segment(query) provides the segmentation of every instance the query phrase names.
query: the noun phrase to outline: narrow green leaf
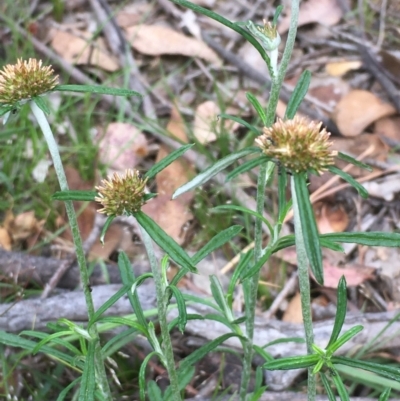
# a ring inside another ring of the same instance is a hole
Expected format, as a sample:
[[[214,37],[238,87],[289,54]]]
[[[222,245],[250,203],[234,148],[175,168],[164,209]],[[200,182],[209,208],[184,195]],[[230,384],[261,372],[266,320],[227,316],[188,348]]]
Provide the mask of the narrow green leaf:
[[[263,266],[269,259],[273,250],[270,247],[264,254],[257,262],[257,263],[247,270],[243,272],[243,276],[242,274],[240,278],[241,282],[242,282],[258,273]]]
[[[247,320],[247,317],[244,315],[231,321],[232,325],[239,325],[243,323]]]
[[[146,377],[145,377],[147,365],[148,363],[152,357],[157,356],[160,360],[164,360],[163,359],[162,355],[157,352],[153,351],[154,352],[149,353],[144,359],[140,367],[139,374],[139,381],[140,395],[140,399],[141,401],[145,401],[146,380]]]
[[[172,280],[171,279],[170,285],[174,285],[176,286],[183,277],[188,273],[189,273],[189,269],[183,268],[181,268],[175,275]]]
[[[295,245],[295,236],[291,234],[280,238],[275,244],[273,248],[273,253],[275,253],[282,249]],[[335,251],[344,253],[344,249],[343,246],[327,238],[322,235],[320,235],[320,245],[323,247],[331,249]]]
[[[311,79],[311,72],[308,70],[304,70],[296,85],[289,101],[287,105],[284,119],[293,119],[299,107],[307,93]]]
[[[294,185],[296,193],[295,195],[297,199],[300,216],[301,225],[303,233],[305,246],[308,259],[313,273],[318,283],[322,286],[324,281],[323,276],[322,256],[318,230],[316,225],[314,213],[311,204],[305,176],[304,174],[293,174]]]
[[[172,152],[164,158],[154,165],[153,165],[151,169],[147,171],[144,175],[144,177],[148,177],[150,179],[157,175],[159,172],[163,170],[174,161],[184,154],[185,152],[194,146],[194,144],[186,144]]]
[[[374,170],[372,168],[372,167],[355,159],[352,157],[341,152],[338,152],[338,153],[337,157],[342,160],[348,163],[355,165],[356,167],[370,171]]]
[[[336,356],[332,356],[331,361],[334,364],[340,364],[369,371],[375,373],[379,375],[398,382],[400,381],[400,368],[392,366],[359,360],[354,359],[346,357]]]
[[[150,278],[153,278],[153,274],[149,272],[150,273],[145,273],[141,275],[136,279],[134,281],[130,289],[130,291],[133,295],[135,293],[136,289],[144,283],[144,281],[145,281]]]
[[[255,389],[258,389],[262,387],[264,380],[264,371],[262,367],[257,365],[256,372]]]
[[[83,372],[81,380],[81,385],[79,395],[79,401],[94,401],[94,397],[96,385],[95,368],[95,357],[94,359],[95,351],[95,341],[89,341],[88,348],[88,352],[85,358],[85,363]]]
[[[280,5],[276,8],[273,19],[272,26],[277,26],[277,22],[280,15],[283,9],[283,5]]]
[[[267,362],[263,365],[264,369],[269,370],[288,370],[304,368],[308,368],[312,367],[317,364],[318,360],[319,360],[319,356],[315,354],[310,354],[312,355],[297,356],[282,358]]]
[[[108,217],[102,229],[100,236],[100,242],[104,245],[105,238],[106,232],[107,234],[108,229],[112,223],[116,216],[108,216]]]
[[[233,226],[228,228],[220,232],[216,235],[204,246],[194,255],[192,257],[192,261],[195,266],[208,255],[228,242],[238,234],[244,227],[237,225]]]
[[[338,391],[339,396],[341,401],[350,401],[350,399],[346,389],[342,380],[339,374],[336,369],[332,368],[332,379]]]
[[[288,211],[288,203],[286,198],[287,194],[287,178],[286,169],[282,166],[281,165],[278,169],[278,209],[279,213],[278,220],[282,225],[284,221],[286,216],[286,215]]]
[[[262,357],[263,357],[265,361],[270,362],[270,361],[274,361],[274,359],[271,354],[266,351],[265,350],[263,347],[260,347],[256,345],[253,345],[253,347],[254,351]]]
[[[249,147],[237,152],[235,152],[221,159],[214,164],[203,171],[190,181],[179,188],[173,193],[172,199],[174,199],[186,192],[194,189],[200,186],[205,183],[213,177],[219,173],[239,159],[253,153],[260,153],[260,148],[254,147]]]
[[[69,392],[78,384],[80,383],[81,379],[81,377],[78,377],[78,378],[72,381],[68,386],[63,389],[57,398],[56,401],[64,401]]]
[[[32,354],[35,355],[45,344],[50,343],[55,339],[59,338],[60,337],[64,337],[72,334],[74,333],[70,330],[66,330],[64,331],[60,331],[55,333],[49,334],[45,337],[36,345],[32,351]]]
[[[270,347],[277,344],[287,343],[292,342],[300,344],[304,344],[305,343],[305,339],[300,337],[286,337],[288,338],[283,338],[272,341],[262,346],[263,349]]]
[[[233,210],[242,212],[253,216],[260,220],[267,225],[271,234],[273,233],[273,229],[271,223],[265,218],[260,214],[254,211],[244,207],[236,205],[220,205],[215,207],[214,206],[213,210]]]
[[[320,372],[320,374],[321,380],[324,386],[329,401],[337,401],[335,396],[332,390],[328,379],[324,373],[322,372]]]
[[[375,373],[364,370],[346,366],[344,365],[338,364],[334,367],[340,374],[348,380],[354,383],[361,383],[367,387],[374,388],[379,391],[380,391],[387,387],[391,388],[396,391],[400,391],[400,379],[395,380],[389,379]]]
[[[127,89],[107,87],[103,86],[85,85],[58,85],[52,90],[55,91],[69,92],[90,93],[128,97],[133,96],[142,97],[142,95],[135,91]]]
[[[88,329],[94,324],[95,324],[101,315],[105,312],[120,299],[125,296],[128,291],[130,290],[130,286],[124,286],[121,288],[108,299],[104,304],[99,307],[88,324]]]
[[[67,201],[71,200],[72,201],[94,201],[96,196],[99,194],[95,191],[87,191],[73,190],[69,190],[67,191],[58,191],[53,194],[52,197],[53,200]]]
[[[183,370],[178,370],[177,373],[179,384],[179,388],[181,391],[185,389],[187,385],[189,385],[195,373],[195,367],[190,367],[190,368]],[[165,401],[171,401],[175,398],[173,398],[172,389],[170,385],[165,392],[164,397]]]
[[[337,306],[334,324],[329,342],[328,343],[327,348],[329,348],[338,338],[344,323],[347,310],[347,286],[345,276],[342,276],[339,281],[337,289]]]
[[[226,119],[231,120],[240,124],[244,126],[250,130],[248,131],[250,131],[256,135],[260,135],[260,131],[255,127],[246,121],[236,116],[235,116],[228,114],[222,113],[218,115],[218,118]]]
[[[110,338],[102,348],[102,353],[105,359],[106,358],[121,350],[125,346],[130,343],[136,338],[139,333],[139,331],[134,328],[130,327],[115,334]]]
[[[220,308],[225,317],[231,322],[233,319],[233,315],[231,309],[230,309],[225,297],[225,294],[220,283],[218,279],[215,275],[210,275],[210,280],[211,286],[210,284],[211,292],[212,294],[214,299]]]
[[[187,269],[192,272],[196,274],[197,270],[193,263],[191,259],[185,251],[148,216],[140,211],[136,213],[135,212],[134,216],[140,225],[149,235],[169,256],[172,260],[180,266]]]
[[[380,396],[378,401],[388,401],[389,399],[390,394],[391,392],[391,388],[386,388],[382,393]]]
[[[197,314],[187,314],[186,316],[187,320],[204,320],[204,316]],[[171,331],[174,327],[178,325],[179,321],[179,317],[177,317],[168,323],[168,330]]]
[[[15,110],[14,106],[0,106],[0,117],[6,114],[12,112],[10,111]],[[3,122],[3,126],[5,124],[4,120]]]
[[[41,352],[66,365],[71,367],[76,370],[77,369],[83,369],[83,362],[76,358],[76,356],[68,354],[46,345],[41,348]],[[30,353],[36,347],[38,343],[34,341],[23,338],[19,335],[17,335],[0,330],[0,343],[12,347],[21,348],[29,351]]]
[[[330,345],[328,346],[326,350],[328,355],[332,355],[335,352],[347,342],[356,335],[363,330],[363,326],[359,325],[353,327],[347,331],[334,342]]]
[[[329,166],[328,169],[331,173],[337,175],[347,182],[356,189],[360,196],[366,199],[369,195],[366,189],[356,180],[350,175],[335,166]]]
[[[149,399],[153,401],[163,401],[163,398],[161,390],[158,386],[155,381],[151,380],[150,380],[147,385],[147,391]]]
[[[220,312],[219,307],[211,300],[203,297],[199,297],[194,295],[188,294],[183,294],[185,300],[189,302],[197,303],[211,308],[217,311],[218,312]]]
[[[372,246],[393,247],[400,247],[400,233],[374,232],[343,232],[341,233],[337,233],[323,234],[319,237],[322,239],[326,239],[330,241],[344,243],[354,243],[362,245]]]
[[[178,328],[182,334],[183,333],[184,333],[187,322],[187,317],[186,304],[182,294],[177,287],[171,285],[167,287],[173,294],[176,300],[178,309]]]
[[[230,309],[232,309],[234,291],[241,275],[245,268],[246,270],[248,266],[253,257],[253,250],[252,250],[245,253],[241,253],[239,262],[235,269],[234,270],[230,280],[227,292],[226,298]]]
[[[182,360],[181,361],[179,367],[180,370],[184,370],[190,367],[201,359],[206,355],[212,351],[221,344],[228,339],[232,337],[237,337],[246,340],[237,334],[233,333],[227,333],[207,343],[203,346],[198,349]]]
[[[227,174],[226,178],[226,182],[228,182],[232,180],[238,176],[246,172],[251,170],[260,165],[266,163],[271,160],[270,158],[264,155],[262,155],[247,161],[243,163]]]
[[[47,115],[49,115],[51,111],[45,97],[40,96],[39,96],[32,98],[32,99],[41,110]]]
[[[267,63],[269,62],[269,58],[267,54],[263,48],[260,44],[248,31],[244,29],[237,23],[232,22],[218,14],[212,11],[197,5],[185,0],[169,0],[174,3],[199,13],[217,21],[240,34],[247,41],[251,43],[260,54],[264,61]]]
[[[258,100],[252,93],[248,92],[246,92],[246,96],[249,101],[252,105],[256,111],[262,122],[265,127],[267,124],[267,119],[266,112],[263,107]]]
[[[115,324],[115,325],[132,327],[133,328],[141,333],[141,334],[146,335],[147,333],[146,328],[141,325],[138,321],[131,319],[122,317],[112,316],[102,316],[98,318],[98,322]]]
[[[128,257],[125,252],[120,252],[118,258],[118,267],[120,272],[122,283],[126,286],[131,286],[136,281],[133,271],[132,266]],[[147,329],[147,322],[138,296],[136,291],[128,291],[128,298],[136,315],[138,321],[140,325]]]

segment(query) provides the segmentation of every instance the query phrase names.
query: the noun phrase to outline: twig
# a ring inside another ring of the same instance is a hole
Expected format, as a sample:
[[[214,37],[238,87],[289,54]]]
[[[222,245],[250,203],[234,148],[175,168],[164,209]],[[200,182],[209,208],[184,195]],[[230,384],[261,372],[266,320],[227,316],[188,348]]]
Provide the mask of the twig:
[[[380,49],[382,45],[384,40],[385,30],[385,23],[387,8],[387,0],[382,0],[380,13],[380,17],[379,32],[378,39],[376,45],[377,48]]]

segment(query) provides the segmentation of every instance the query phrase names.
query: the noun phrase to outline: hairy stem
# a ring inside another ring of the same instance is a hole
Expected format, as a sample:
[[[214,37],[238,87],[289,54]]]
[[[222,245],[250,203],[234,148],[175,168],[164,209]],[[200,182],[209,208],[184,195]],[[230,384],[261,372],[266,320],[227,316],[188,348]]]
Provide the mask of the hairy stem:
[[[181,401],[181,397],[179,387],[179,383],[175,366],[173,350],[170,334],[168,329],[167,314],[168,309],[167,304],[166,286],[162,277],[159,264],[155,255],[152,240],[144,228],[140,226],[142,236],[142,240],[147,252],[155,283],[158,315],[161,330],[162,342],[162,348],[165,366],[168,372],[172,393],[173,401]]]
[[[293,207],[293,213],[295,233],[295,241],[297,257],[298,268],[299,286],[301,298],[301,304],[307,349],[308,355],[313,353],[312,345],[314,341],[311,306],[309,272],[309,265],[305,246],[303,233],[300,219],[299,208],[302,205],[299,205],[295,188],[294,180],[292,177],[291,184]],[[312,372],[312,367],[308,371],[308,401],[315,401],[316,395],[316,387],[315,376]]]
[[[89,284],[89,275],[76,215],[72,201],[65,201],[65,205],[68,218],[73,238],[77,260],[79,267],[81,283],[86,303],[89,322],[92,319],[95,313],[93,301]],[[58,148],[50,126],[44,113],[37,105],[34,101],[30,101],[31,109],[40,127],[47,143],[52,159],[61,190],[65,191],[69,189],[65,173]],[[111,392],[109,386],[103,360],[100,344],[100,339],[96,324],[92,324],[88,332],[95,343],[95,355],[97,382],[98,387],[106,400],[112,400]]]
[[[247,340],[244,345],[244,354],[243,369],[240,392],[240,399],[244,401],[247,393],[250,379],[252,358],[253,358],[253,346],[254,324],[255,312],[257,297],[257,292],[259,277],[259,273],[257,273],[243,284],[246,298],[245,310],[246,318],[246,336]],[[290,60],[294,45],[296,36],[299,10],[299,0],[292,0],[291,5],[291,23],[285,48],[279,69],[278,74],[272,77],[272,83],[269,101],[266,112],[266,126],[272,125],[275,119],[276,109],[279,99],[279,95],[288,65]],[[257,211],[260,215],[264,215],[265,192],[268,164],[266,163],[260,167],[257,188]],[[262,255],[262,222],[257,218],[255,225],[255,237],[254,260],[256,264]]]

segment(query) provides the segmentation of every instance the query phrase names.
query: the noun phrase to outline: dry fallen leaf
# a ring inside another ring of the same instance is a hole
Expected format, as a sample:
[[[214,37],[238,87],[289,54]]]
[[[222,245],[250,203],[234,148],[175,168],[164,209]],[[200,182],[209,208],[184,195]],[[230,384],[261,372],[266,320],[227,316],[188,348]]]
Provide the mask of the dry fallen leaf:
[[[125,28],[136,25],[143,21],[144,16],[149,15],[154,9],[155,5],[150,2],[144,2],[140,3],[136,1],[135,3],[126,5],[120,9],[117,13],[115,17],[116,22],[121,28]]]
[[[12,240],[10,235],[7,229],[3,227],[0,227],[0,248],[5,249],[3,250],[11,251],[12,247]]]
[[[321,234],[333,233],[338,232],[343,232],[347,227],[349,223],[349,217],[344,209],[341,205],[330,205],[326,203],[320,202],[313,206],[315,213],[318,230]]]
[[[340,131],[343,136],[356,136],[362,133],[364,129],[380,118],[396,114],[396,110],[391,104],[385,103],[372,93],[364,90],[353,90],[343,97],[337,104],[333,117]]]
[[[170,28],[156,25],[136,25],[126,29],[128,40],[134,49],[143,54],[155,56],[166,55],[181,55],[189,57],[198,57],[208,61],[216,65],[222,65],[222,62],[218,55],[203,42],[197,39],[189,37]]]
[[[284,313],[282,319],[282,321],[293,323],[302,323],[303,321],[301,305],[301,297],[299,292],[297,292],[293,298],[290,301],[287,308]]]
[[[347,72],[361,68],[362,64],[362,60],[354,60],[350,61],[344,60],[343,61],[327,63],[325,67],[328,74],[332,76],[342,76],[346,74]]]
[[[368,267],[360,266],[360,267],[348,265],[341,267],[331,264],[324,260],[324,287],[337,288],[340,279],[344,274],[346,281],[348,287],[360,285],[365,281],[374,277],[376,269]]]
[[[108,125],[105,133],[99,132],[99,158],[102,163],[109,165],[109,173],[116,172],[122,172],[129,168],[135,168],[139,163],[148,153],[148,144],[145,135],[139,131],[136,127],[128,123],[119,122],[115,122]]]
[[[182,245],[186,237],[186,232],[184,228],[185,223],[191,220],[193,217],[188,207],[188,205],[183,203],[178,200],[171,200],[171,195],[160,195],[151,200],[142,207],[142,211],[149,216],[171,237],[179,244]]]
[[[214,101],[210,100],[202,103],[196,108],[194,121],[193,124],[193,133],[197,140],[202,144],[204,144],[215,141],[217,137],[217,133],[220,122],[218,119],[218,115],[222,112],[220,108]],[[239,124],[228,119],[224,119],[224,129],[228,132],[234,132],[239,126]],[[235,110],[227,110],[227,114],[235,114]]]
[[[117,61],[108,51],[103,39],[98,37],[95,41],[90,41],[83,38],[90,36],[87,32],[80,32],[80,36],[78,36],[68,32],[53,29],[50,34],[52,38],[51,41],[51,45],[55,51],[67,61],[72,64],[84,64],[99,67],[107,71],[115,71],[119,69],[119,65]]]
[[[113,252],[122,250],[120,247],[123,237],[127,235],[131,238],[132,236],[122,225],[118,224],[111,224],[106,233],[104,240],[104,246],[99,240],[95,241],[91,248],[88,256],[88,260],[92,261],[101,259],[102,260],[108,260],[113,253]]]
[[[4,222],[3,227],[7,230],[8,234],[11,238],[13,244],[19,246],[22,242],[28,247],[26,248],[31,248],[38,240],[42,231],[44,223],[44,220],[38,221],[36,218],[34,211],[27,211],[15,216],[10,212],[7,213]]]
[[[326,26],[333,26],[339,22],[342,17],[343,13],[337,0],[310,0],[301,2],[299,16],[298,26],[300,26],[311,23],[320,23]],[[281,34],[285,33],[289,28],[290,22],[290,10],[281,21],[278,26],[278,32]]]
[[[374,126],[374,130],[377,134],[382,135],[395,141],[400,142],[400,116],[395,116],[393,117],[385,117],[380,119],[376,121]]]

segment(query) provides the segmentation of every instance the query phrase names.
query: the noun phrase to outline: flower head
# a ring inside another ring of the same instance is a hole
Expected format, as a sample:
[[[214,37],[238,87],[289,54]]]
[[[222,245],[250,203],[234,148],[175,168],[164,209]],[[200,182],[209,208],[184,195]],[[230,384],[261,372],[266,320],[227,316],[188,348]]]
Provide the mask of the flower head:
[[[256,138],[255,142],[262,150],[264,154],[279,162],[288,170],[294,173],[306,172],[308,170],[313,170],[319,173],[327,169],[328,166],[334,164],[334,158],[338,152],[329,149],[333,142],[329,141],[330,134],[325,129],[321,130],[322,124],[299,117],[293,119],[284,121],[280,119],[270,127],[264,127],[263,134]]]
[[[54,72],[51,66],[42,66],[42,61],[30,58],[28,61],[20,59],[19,58],[16,64],[7,64],[0,72],[0,104],[12,105],[24,100],[27,100],[45,93],[53,89],[58,84],[58,76],[54,75]]]
[[[264,19],[263,22],[264,25],[262,26],[255,25],[252,21],[248,21],[246,26],[252,35],[258,39],[261,43],[265,50],[270,51],[276,50],[280,43],[281,39],[279,34],[277,31],[277,26],[270,22]]]
[[[98,212],[113,216],[128,214],[138,212],[145,203],[145,186],[148,178],[143,179],[138,170],[134,170],[128,169],[122,176],[115,172],[108,180],[104,179],[99,186],[95,187],[99,194],[94,200],[98,202],[104,207]]]

